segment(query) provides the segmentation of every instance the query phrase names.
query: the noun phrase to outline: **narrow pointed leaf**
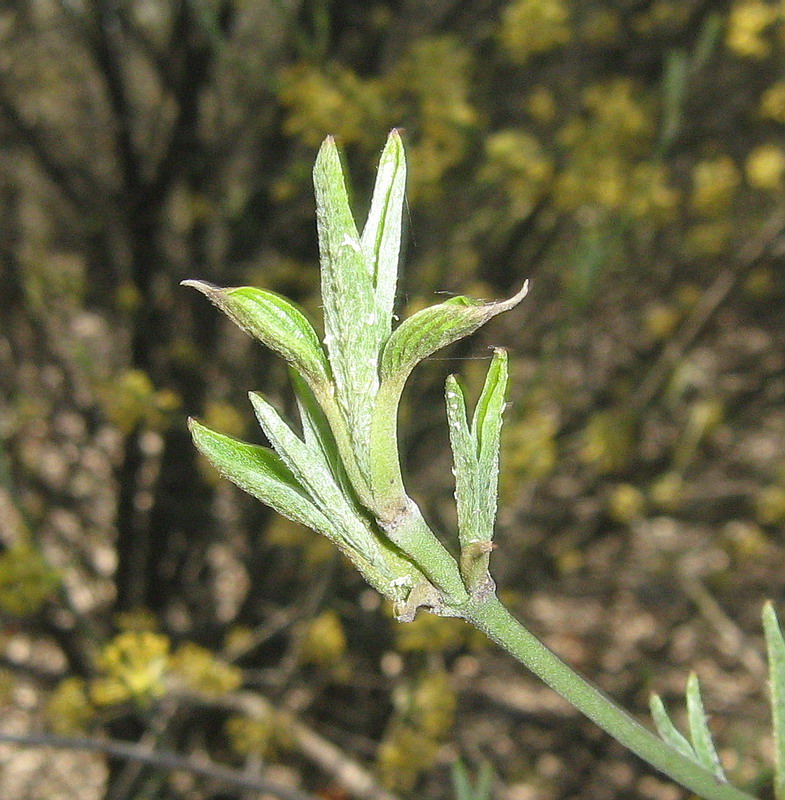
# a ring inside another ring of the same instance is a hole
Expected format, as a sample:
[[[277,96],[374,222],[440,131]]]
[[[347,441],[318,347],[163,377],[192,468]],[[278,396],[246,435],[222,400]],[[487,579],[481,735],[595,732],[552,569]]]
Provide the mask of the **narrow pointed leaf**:
[[[468,425],[465,398],[463,389],[455,376],[451,375],[447,378],[445,395],[447,411],[449,435],[453,455],[456,489],[455,494],[458,518],[458,528],[462,548],[465,542],[475,540],[479,537],[477,526],[479,500],[478,496],[476,447]]]
[[[402,230],[402,219],[406,180],[406,166],[403,146],[399,132],[394,129],[390,134],[380,160],[368,218],[362,234],[361,243],[366,262],[370,267],[375,290],[376,304],[379,316],[378,324],[385,340],[390,332],[397,280]]]
[[[500,438],[503,414],[506,404],[506,390],[508,378],[508,362],[506,350],[496,349],[472,420],[472,435],[476,443],[478,466],[478,489],[481,500],[479,511],[483,538],[490,540],[492,536],[495,517],[498,485]]]
[[[392,381],[402,386],[416,364],[443,347],[471,334],[495,316],[516,306],[525,296],[528,290],[528,281],[515,296],[505,301],[486,303],[464,297],[456,297],[444,303],[424,309],[406,320],[393,332],[384,349],[381,362],[381,376],[383,381]]]
[[[696,760],[696,755],[691,745],[687,739],[675,726],[671,720],[659,695],[653,693],[650,699],[650,709],[654,723],[661,738],[679,752],[691,759]]]
[[[319,510],[333,522],[336,529],[348,548],[361,556],[378,570],[385,570],[386,566],[379,540],[368,522],[354,505],[352,500],[346,497],[332,473],[327,459],[319,446],[311,446],[299,438],[269,402],[260,394],[253,392],[249,396],[260,424],[271,443],[292,473],[308,493]]]
[[[331,523],[313,503],[303,488],[277,454],[268,448],[246,443],[216,432],[190,418],[189,428],[196,446],[223,476],[282,515],[322,533],[327,533],[332,527]]]
[[[769,681],[775,749],[775,764],[774,791],[776,800],[785,800],[785,643],[772,602],[766,602],[763,611],[763,624],[767,646],[769,667]]]
[[[366,450],[372,401],[378,387],[378,362],[381,345],[380,313],[376,304],[372,272],[367,264],[354,219],[350,208],[339,154],[332,138],[328,136],[319,151],[314,170],[321,271],[321,284],[325,323],[325,342],[333,372],[338,400],[347,419],[351,435],[361,455]]]
[[[687,710],[692,746],[698,761],[707,769],[713,772],[719,780],[725,781],[726,779],[719,757],[714,746],[700,692],[700,685],[696,673],[691,673],[687,682],[686,697]]]
[[[328,381],[329,369],[326,357],[315,331],[301,310],[288,300],[276,293],[252,287],[220,288],[203,281],[187,280],[181,284],[197,289],[249,334],[280,354],[315,384],[324,384]]]

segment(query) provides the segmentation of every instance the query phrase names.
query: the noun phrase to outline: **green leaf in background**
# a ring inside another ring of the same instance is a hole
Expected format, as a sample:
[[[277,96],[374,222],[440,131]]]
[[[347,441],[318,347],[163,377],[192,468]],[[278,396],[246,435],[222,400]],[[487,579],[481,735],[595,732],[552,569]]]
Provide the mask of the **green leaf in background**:
[[[253,287],[221,288],[200,280],[186,280],[181,284],[197,289],[249,334],[280,354],[315,385],[325,385],[329,379],[329,366],[317,334],[306,317],[292,302],[276,293]]]
[[[379,315],[378,323],[381,342],[385,341],[390,333],[398,273],[402,231],[402,220],[406,183],[406,167],[404,150],[399,131],[393,130],[389,136],[379,163],[376,182],[367,221],[361,237],[361,243],[366,262],[370,267],[375,289],[376,304]]]
[[[707,769],[713,772],[719,780],[723,781],[727,780],[711,736],[700,692],[700,684],[697,676],[693,671],[687,680],[686,697],[687,710],[692,746],[698,761]]]
[[[459,759],[453,763],[451,773],[455,800],[490,800],[492,787],[493,771],[489,762],[484,761],[481,765],[476,779],[473,783],[463,762]]]
[[[495,316],[516,306],[526,296],[528,289],[528,280],[516,295],[505,301],[486,303],[460,296],[422,310],[407,319],[393,332],[384,349],[381,362],[381,379],[402,387],[414,366],[438,350],[473,333]]]
[[[774,792],[776,800],[785,800],[785,643],[773,605],[770,601],[763,606],[763,624],[767,647],[769,667],[769,681],[775,750],[775,763]]]
[[[650,711],[658,733],[663,740],[683,755],[693,760],[697,760],[692,746],[685,736],[677,729],[671,720],[659,695],[653,693],[650,699]]]
[[[378,387],[378,360],[382,343],[380,310],[377,306],[372,267],[367,263],[348,198],[339,154],[333,138],[327,137],[319,151],[313,172],[316,200],[321,272],[321,287],[324,312],[325,342],[333,372],[337,399],[344,413],[359,462],[366,458],[372,404]]]

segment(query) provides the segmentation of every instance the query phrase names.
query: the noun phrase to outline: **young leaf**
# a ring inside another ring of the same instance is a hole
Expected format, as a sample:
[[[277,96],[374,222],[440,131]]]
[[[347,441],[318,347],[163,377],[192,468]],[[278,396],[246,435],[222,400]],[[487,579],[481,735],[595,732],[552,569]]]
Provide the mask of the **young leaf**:
[[[463,389],[455,376],[451,375],[447,378],[445,394],[450,442],[453,453],[454,469],[456,488],[455,494],[458,518],[458,527],[461,538],[461,546],[466,541],[482,539],[478,529],[478,523],[480,499],[479,495],[476,447],[468,425],[465,399]]]
[[[402,214],[405,195],[406,169],[404,150],[399,131],[393,130],[390,134],[380,160],[369,214],[362,234],[361,243],[366,262],[370,266],[375,290],[376,304],[379,317],[378,323],[383,341],[389,336],[391,325],[397,279],[402,229]]]
[[[769,666],[769,680],[775,749],[775,763],[774,792],[776,800],[785,800],[785,643],[773,605],[769,600],[763,607],[763,624],[767,647]]]
[[[252,287],[220,288],[203,281],[187,280],[181,284],[197,289],[249,334],[280,354],[314,384],[326,384],[329,378],[329,365],[316,333],[304,314],[293,304],[285,298],[275,293]]]
[[[333,139],[328,136],[320,149],[314,169],[314,176],[321,269],[321,285],[325,324],[325,341],[335,381],[337,398],[346,417],[349,429],[361,460],[366,454],[372,402],[378,387],[378,362],[381,345],[380,311],[377,307],[372,273],[367,263],[349,204],[340,158]]]
[[[478,489],[481,500],[479,525],[481,526],[483,538],[492,538],[497,503],[499,463],[500,435],[502,424],[502,417],[506,404],[506,390],[508,379],[508,361],[506,351],[496,348],[473,418],[471,433],[476,443],[478,466]]]
[[[652,694],[650,700],[650,710],[656,727],[659,734],[662,739],[683,755],[693,760],[697,760],[696,755],[690,742],[680,733],[671,720],[659,695]]]
[[[436,351],[455,341],[471,334],[495,316],[516,306],[525,296],[528,290],[528,281],[520,291],[509,300],[490,303],[474,300],[461,296],[453,298],[444,303],[424,309],[404,321],[393,333],[385,345],[382,355],[380,372],[382,381],[391,381],[402,387],[415,365]]]
[[[700,685],[696,673],[691,673],[688,679],[686,691],[686,700],[691,742],[698,761],[707,769],[713,772],[720,781],[727,781],[711,736],[700,692]]]

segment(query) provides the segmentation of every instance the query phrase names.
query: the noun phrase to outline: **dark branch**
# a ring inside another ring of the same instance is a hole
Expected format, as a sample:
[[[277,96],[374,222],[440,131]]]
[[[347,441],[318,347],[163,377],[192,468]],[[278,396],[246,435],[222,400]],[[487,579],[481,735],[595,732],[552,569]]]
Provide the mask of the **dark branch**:
[[[263,778],[254,778],[232,769],[205,760],[195,761],[170,752],[156,751],[130,743],[120,741],[58,736],[43,734],[22,734],[0,733],[0,743],[8,743],[31,747],[50,747],[58,749],[77,750],[101,753],[117,759],[142,762],[150,766],[166,770],[187,772],[245,790],[274,795],[284,800],[317,800],[313,795]]]

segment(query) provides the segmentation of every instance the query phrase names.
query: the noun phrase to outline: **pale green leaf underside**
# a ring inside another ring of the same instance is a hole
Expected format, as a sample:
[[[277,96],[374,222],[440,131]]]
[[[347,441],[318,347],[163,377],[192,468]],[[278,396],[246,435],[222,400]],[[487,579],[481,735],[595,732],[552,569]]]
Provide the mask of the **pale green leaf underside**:
[[[268,448],[240,441],[212,430],[190,418],[189,426],[194,442],[199,450],[223,476],[282,515],[286,517],[332,537],[332,523],[318,510],[294,476],[277,454]]]
[[[322,384],[328,380],[329,366],[323,349],[316,333],[307,318],[293,303],[276,293],[253,287],[220,288],[203,281],[187,280],[181,284],[197,289],[249,334],[280,354],[313,383]]]

